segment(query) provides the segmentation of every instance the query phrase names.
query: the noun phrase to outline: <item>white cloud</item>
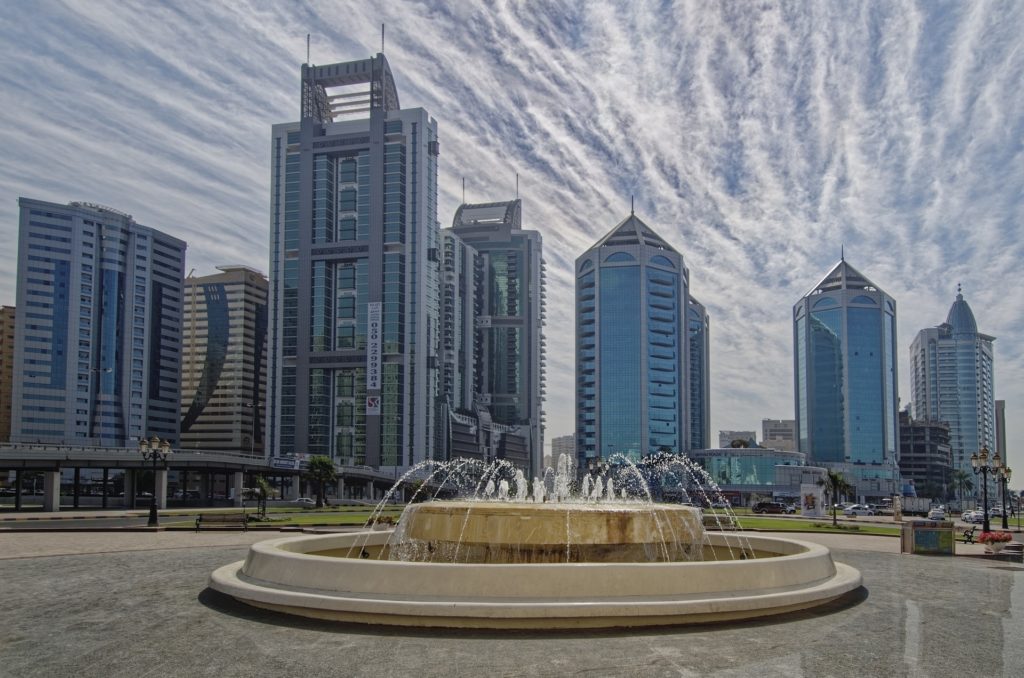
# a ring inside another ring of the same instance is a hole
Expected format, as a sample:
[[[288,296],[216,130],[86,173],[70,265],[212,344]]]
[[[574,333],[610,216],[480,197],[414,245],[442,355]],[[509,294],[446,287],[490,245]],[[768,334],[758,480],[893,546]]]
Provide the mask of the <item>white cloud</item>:
[[[230,261],[267,268],[270,125],[297,117],[299,66],[311,31],[313,60],[322,63],[365,57],[378,50],[380,22],[387,22],[387,50],[404,107],[422,106],[438,119],[442,141],[440,220],[448,226],[466,176],[469,200],[509,199],[519,171],[525,226],[542,231],[549,263],[549,437],[569,432],[573,403],[572,271],[564,267],[627,214],[630,193],[637,195],[637,213],[685,255],[695,293],[712,313],[712,429],[756,428],[761,417],[792,417],[791,305],[836,261],[842,243],[852,264],[898,299],[901,364],[917,329],[942,322],[960,280],[982,329],[997,336],[997,397],[1007,399],[1011,423],[1024,415],[1024,303],[1013,282],[1021,255],[1024,179],[1023,6],[1017,4],[681,3],[500,3],[464,1],[456,3],[178,3],[162,6],[99,2],[10,4],[0,20],[0,145],[0,243],[14,249],[17,196],[104,202],[189,241],[189,266],[203,272]],[[13,302],[16,273],[10,265],[0,272],[0,301]],[[900,384],[904,402],[910,397],[904,368]]]

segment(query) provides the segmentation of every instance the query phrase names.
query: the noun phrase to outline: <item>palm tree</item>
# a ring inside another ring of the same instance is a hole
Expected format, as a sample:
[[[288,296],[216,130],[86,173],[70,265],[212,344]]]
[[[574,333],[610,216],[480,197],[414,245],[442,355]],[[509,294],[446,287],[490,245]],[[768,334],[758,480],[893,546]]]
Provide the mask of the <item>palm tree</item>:
[[[844,495],[854,489],[852,485],[846,481],[842,473],[835,471],[829,470],[826,477],[818,480],[817,485],[825,487],[825,493],[832,505],[833,526],[837,528],[837,512],[836,501],[840,495]]]
[[[322,508],[324,504],[324,490],[325,484],[336,480],[337,476],[335,470],[334,464],[329,457],[322,455],[314,455],[309,458],[309,463],[306,475],[311,479],[317,483],[317,491],[316,508]]]
[[[963,499],[965,491],[970,493],[973,489],[973,483],[972,476],[965,471],[958,469],[953,471],[952,478],[958,489],[957,497],[960,505],[960,509],[963,510]]]

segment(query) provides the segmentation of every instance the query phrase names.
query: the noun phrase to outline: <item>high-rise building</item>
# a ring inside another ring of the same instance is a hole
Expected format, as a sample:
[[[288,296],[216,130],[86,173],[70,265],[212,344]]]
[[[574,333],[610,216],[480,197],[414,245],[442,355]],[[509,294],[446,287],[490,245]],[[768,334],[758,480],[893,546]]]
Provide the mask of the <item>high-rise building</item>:
[[[3,305],[0,309],[0,442],[9,442],[11,433],[12,390],[14,367],[15,307]]]
[[[913,412],[916,418],[943,421],[949,424],[954,467],[965,472],[971,471],[970,456],[986,446],[994,454],[996,444],[993,359],[993,337],[979,332],[972,310],[959,290],[944,324],[919,331],[912,344],[910,352],[911,382]]]
[[[690,418],[690,441],[689,448],[693,450],[709,448],[711,444],[710,433],[710,322],[706,308],[690,295],[688,307],[689,372]]]
[[[345,463],[402,468],[435,456],[437,400],[440,393],[439,332],[440,319],[439,228],[437,217],[437,163],[439,151],[436,122],[421,108],[401,109],[393,75],[383,53],[367,59],[321,66],[302,65],[300,122],[274,125],[271,150],[270,337],[268,376],[268,441],[273,455],[325,454]]]
[[[558,463],[559,458],[564,455],[575,464],[576,458],[576,450],[575,435],[569,434],[552,438],[552,451],[551,455],[552,459],[552,467]]]
[[[18,257],[18,278],[11,442],[120,447],[135,447],[139,438],[157,436],[178,444],[179,426],[183,272],[186,243],[135,221],[131,216],[103,206],[84,203],[61,205],[21,197]]]
[[[545,390],[545,349],[543,331],[545,304],[544,280],[545,274],[540,232],[522,229],[521,200],[511,201],[461,205],[456,211],[451,232],[477,254],[479,271],[475,316],[470,319],[476,336],[476,387],[474,405],[477,411],[486,410],[488,419],[506,433],[496,444],[499,456],[538,476],[543,468],[543,440],[544,426],[542,408]]]
[[[243,266],[221,266],[219,274],[185,278],[181,415],[181,447],[259,455],[264,455],[264,422],[266,383],[267,306],[268,281],[262,273]]]
[[[718,433],[719,449],[731,448],[734,441],[741,441],[752,445],[756,443],[756,432],[752,430],[720,430]]]
[[[840,469],[856,487],[859,496],[882,497],[899,491],[896,338],[896,304],[890,296],[843,259],[794,306],[795,384],[798,450],[808,455],[808,463]]]
[[[762,419],[762,446],[785,451],[796,451],[796,420],[789,420]]]
[[[949,426],[944,422],[912,419],[909,411],[904,410],[900,412],[900,444],[899,465],[904,481],[914,481],[917,497],[928,497],[944,502],[953,483],[952,473],[953,469]]]
[[[1005,426],[1005,400],[995,400],[996,445],[996,450],[1004,461],[1007,460],[1006,429]]]
[[[632,213],[575,261],[576,298],[576,412],[577,454],[581,469],[618,453],[635,458],[665,450],[684,453],[690,446],[689,335],[686,315],[689,307],[689,274],[681,254]]]

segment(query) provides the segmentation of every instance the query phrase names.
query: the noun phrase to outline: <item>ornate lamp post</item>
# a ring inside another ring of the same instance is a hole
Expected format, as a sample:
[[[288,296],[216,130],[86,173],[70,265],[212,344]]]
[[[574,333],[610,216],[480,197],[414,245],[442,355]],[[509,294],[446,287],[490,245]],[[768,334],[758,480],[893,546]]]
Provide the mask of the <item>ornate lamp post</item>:
[[[148,442],[145,438],[140,439],[139,448],[144,461],[153,463],[153,489],[149,517],[147,525],[151,527],[158,527],[157,498],[157,472],[159,463],[165,463],[172,455],[170,442],[166,440],[161,441],[155,434]]]
[[[983,501],[983,531],[988,532],[990,528],[989,510],[987,498],[987,486],[989,474],[994,474],[999,473],[1002,466],[1002,460],[997,451],[990,459],[987,447],[983,447],[979,453],[972,454],[971,461],[972,469],[975,475],[982,475]]]
[[[1002,530],[1008,530],[1007,501],[1007,488],[1011,477],[1012,471],[1009,467],[1004,466],[1001,473],[997,478],[1001,488],[1002,520]]]

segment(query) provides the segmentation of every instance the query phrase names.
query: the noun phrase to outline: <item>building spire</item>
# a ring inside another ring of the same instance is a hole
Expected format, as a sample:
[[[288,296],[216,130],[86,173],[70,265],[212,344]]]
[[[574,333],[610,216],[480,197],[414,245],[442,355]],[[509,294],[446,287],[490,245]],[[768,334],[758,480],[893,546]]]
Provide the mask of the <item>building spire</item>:
[[[631,193],[631,216],[635,215],[634,208],[634,197]]]
[[[845,251],[844,253],[845,248],[845,244],[841,242],[841,262],[845,262]]]
[[[462,203],[464,204],[466,203],[465,194],[465,177],[463,177],[462,180]]]

